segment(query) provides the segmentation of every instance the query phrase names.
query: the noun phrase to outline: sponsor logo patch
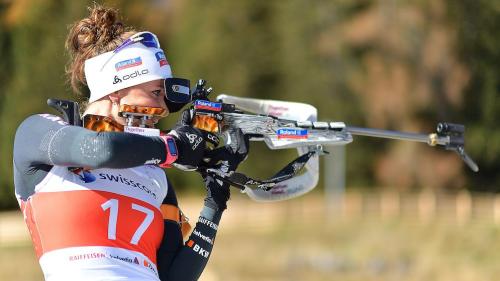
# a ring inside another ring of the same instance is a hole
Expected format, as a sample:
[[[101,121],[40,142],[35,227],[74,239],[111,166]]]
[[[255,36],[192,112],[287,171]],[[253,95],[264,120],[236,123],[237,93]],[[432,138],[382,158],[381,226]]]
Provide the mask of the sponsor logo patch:
[[[280,106],[276,106],[270,105],[268,108],[268,114],[276,117],[280,117],[281,116],[285,113],[289,111],[289,109],[288,107]]]
[[[130,126],[125,126],[124,128],[124,132],[136,134],[146,136],[160,136],[160,130],[155,128],[136,127]]]
[[[190,95],[190,89],[188,87],[181,85],[172,85],[172,91],[174,91],[174,92],[186,95]]]
[[[199,231],[195,230],[191,233],[194,235],[205,241],[210,244],[213,245],[213,240],[209,237],[205,235],[204,235]]]
[[[99,178],[102,180],[107,180],[113,182],[121,183],[128,186],[137,188],[145,192],[150,195],[155,199],[157,199],[157,196],[155,192],[154,192],[143,184],[135,181],[131,179],[126,178],[119,174],[120,175],[116,175],[105,173],[99,173]]]
[[[218,225],[211,221],[202,217],[199,217],[198,223],[199,222],[203,224],[208,226],[214,230],[218,231]]]
[[[135,58],[129,59],[116,63],[115,66],[116,71],[118,71],[132,67],[138,66],[142,64],[142,61],[141,57],[137,57]]]
[[[218,137],[212,134],[207,134],[208,139],[215,143],[219,143],[219,139],[217,138]]]
[[[197,109],[207,110],[220,112],[222,109],[222,103],[219,103],[202,100],[197,100],[196,102],[195,100],[194,108]]]
[[[143,261],[143,266],[149,269],[155,273],[156,275],[157,273],[155,269],[151,263],[146,260]]]
[[[81,180],[85,183],[90,183],[95,181],[96,179],[96,177],[89,171],[83,170],[82,172],[77,175],[79,175]]]
[[[308,130],[306,129],[298,129],[280,128],[282,129],[278,129],[277,132],[278,139],[307,139],[308,137]]]
[[[159,159],[152,159],[148,160],[143,164],[148,165],[157,165],[161,163],[161,160]]]
[[[44,118],[57,123],[61,125],[67,125],[69,124],[60,117],[49,114],[40,114],[38,115]]]
[[[112,255],[112,253],[109,257],[113,259],[121,260],[122,261],[139,265],[140,264],[138,259],[137,257],[131,258],[133,257],[124,257],[116,255]]]
[[[192,240],[190,240],[185,244],[189,247],[193,249],[192,250],[199,254],[201,256],[205,258],[208,258],[210,254],[210,252],[209,251],[204,249],[197,244]]]
[[[153,264],[149,262],[145,259],[139,258],[136,256],[124,256],[117,254],[113,254],[98,252],[93,252],[91,253],[87,253],[72,255],[68,257],[68,261],[75,262],[85,260],[105,258],[108,259],[114,259],[133,264],[140,266],[143,266],[151,270],[156,274],[158,274]],[[200,253],[204,253],[203,251]]]
[[[114,76],[113,80],[113,84],[121,83],[121,82],[138,77],[149,73],[149,71],[146,67],[145,69],[139,70],[137,70],[132,73],[126,74],[120,77],[117,75]]]
[[[203,140],[203,138],[202,137],[198,137],[196,134],[192,134],[186,133],[186,137],[188,138],[190,143],[192,146],[192,150],[194,151]]]
[[[289,186],[287,185],[282,184],[280,185],[276,185],[272,188],[270,192],[273,194],[283,194],[285,193],[285,189]]]
[[[160,51],[155,54],[155,56],[156,58],[159,63],[160,67],[165,66],[163,65],[167,65],[169,64],[164,53],[161,51]]]
[[[69,261],[87,260],[90,259],[106,258],[106,255],[103,253],[96,252],[94,253],[88,253],[76,255],[69,256]]]
[[[80,180],[84,182],[85,183],[90,183],[95,181],[96,179],[96,178],[89,170],[85,170],[82,168],[77,168],[75,169],[71,169],[70,171],[72,172],[80,178]]]
[[[113,80],[113,84],[121,83],[122,81],[119,77],[115,75]]]

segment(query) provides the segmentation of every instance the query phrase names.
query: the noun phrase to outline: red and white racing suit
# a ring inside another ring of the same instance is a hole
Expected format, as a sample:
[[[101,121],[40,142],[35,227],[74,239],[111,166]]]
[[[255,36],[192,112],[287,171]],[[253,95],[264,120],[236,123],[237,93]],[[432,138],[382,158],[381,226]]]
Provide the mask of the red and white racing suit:
[[[195,228],[185,244],[183,241],[176,196],[162,169],[149,163],[157,163],[166,160],[165,144],[161,138],[109,132],[99,133],[75,126],[70,126],[54,115],[43,114],[31,116],[21,123],[16,133],[13,161],[15,192],[27,223],[46,281],[91,280],[197,280],[207,264],[213,245],[222,211],[215,211],[204,205]],[[77,169],[68,167],[92,167],[92,169]],[[172,219],[172,209],[178,213]]]
[[[160,208],[167,191],[167,181],[163,170],[155,166],[146,165],[125,169],[100,169],[75,173],[62,166],[54,166],[43,180],[35,187],[35,193],[27,201],[21,201],[21,206],[32,237],[34,246],[46,279],[50,281],[63,280],[134,280],[159,280],[156,265],[156,256],[163,234],[163,219]]]

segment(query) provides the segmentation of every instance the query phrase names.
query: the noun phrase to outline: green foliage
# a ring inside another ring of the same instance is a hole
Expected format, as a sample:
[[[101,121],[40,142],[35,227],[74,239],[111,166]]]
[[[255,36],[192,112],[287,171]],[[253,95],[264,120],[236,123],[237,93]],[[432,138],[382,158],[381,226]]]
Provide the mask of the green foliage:
[[[64,78],[64,67],[66,60],[64,53],[64,35],[67,31],[66,26],[69,22],[73,21],[75,16],[81,16],[84,7],[80,3],[82,10],[78,15],[71,15],[67,12],[75,5],[64,1],[44,1],[31,3],[28,10],[18,18],[12,19],[13,23],[8,26],[4,23],[6,27],[5,34],[1,39],[8,41],[8,48],[2,49],[2,67],[4,80],[0,87],[3,98],[0,122],[2,130],[2,141],[0,145],[0,153],[2,157],[0,169],[0,207],[6,207],[15,205],[12,181],[12,148],[15,131],[20,122],[31,114],[47,112],[46,101],[49,97],[69,98]]]
[[[471,70],[471,81],[465,91],[465,100],[458,115],[462,117],[463,121],[471,125],[468,134],[469,148],[472,155],[478,157],[481,176],[469,176],[469,183],[471,188],[481,190],[500,191],[500,176],[499,172],[500,164],[500,126],[498,122],[500,115],[500,37],[495,34],[500,26],[500,4],[496,1],[464,1],[460,6],[453,1],[449,1],[450,13],[451,17],[456,24],[459,39],[458,50],[462,59]]]

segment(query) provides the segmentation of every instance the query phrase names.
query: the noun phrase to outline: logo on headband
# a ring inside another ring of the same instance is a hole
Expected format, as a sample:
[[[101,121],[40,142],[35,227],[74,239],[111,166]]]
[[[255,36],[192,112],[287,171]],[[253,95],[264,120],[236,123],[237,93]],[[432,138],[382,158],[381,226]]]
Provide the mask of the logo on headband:
[[[168,65],[168,62],[165,55],[162,51],[160,51],[155,54],[155,56],[156,58],[159,63],[160,67],[165,66],[163,65]]]
[[[117,75],[114,76],[113,81],[113,85],[120,83],[123,81],[131,79],[133,79],[142,75],[148,74],[149,72],[149,71],[146,67],[145,69],[139,70],[137,70],[132,73],[131,73],[121,76],[121,78]]]
[[[132,67],[141,65],[142,64],[142,60],[141,57],[137,57],[135,58],[129,59],[116,63],[115,66],[116,71],[118,71]]]
[[[123,82],[122,81],[119,77],[115,75],[113,81],[113,85],[119,83]]]

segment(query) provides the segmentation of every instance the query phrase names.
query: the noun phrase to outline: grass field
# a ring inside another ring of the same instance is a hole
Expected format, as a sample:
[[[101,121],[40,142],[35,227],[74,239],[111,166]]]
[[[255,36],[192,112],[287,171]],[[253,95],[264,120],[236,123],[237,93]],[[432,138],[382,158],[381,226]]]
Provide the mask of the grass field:
[[[488,220],[472,219],[459,224],[446,217],[439,217],[424,223],[409,215],[384,218],[376,214],[365,213],[361,216],[347,218],[329,215],[322,206],[323,202],[319,197],[307,196],[301,200],[270,204],[253,203],[236,195],[221,224],[215,247],[208,266],[200,280],[399,280],[500,280],[500,226]],[[0,242],[0,280],[43,280],[29,241],[21,239],[14,243]],[[181,200],[193,221],[198,211],[200,199]],[[15,221],[20,218],[19,213],[11,213],[0,216],[3,221],[8,220]]]

